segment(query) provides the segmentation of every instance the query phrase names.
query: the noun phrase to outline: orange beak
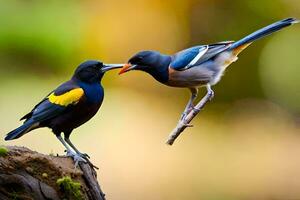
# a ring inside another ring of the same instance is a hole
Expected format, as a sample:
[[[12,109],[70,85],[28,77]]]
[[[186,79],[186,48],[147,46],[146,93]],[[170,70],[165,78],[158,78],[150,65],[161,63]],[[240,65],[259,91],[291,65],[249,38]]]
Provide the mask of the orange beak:
[[[123,68],[120,70],[119,75],[120,75],[131,70],[132,65],[128,63],[126,64],[124,64]]]

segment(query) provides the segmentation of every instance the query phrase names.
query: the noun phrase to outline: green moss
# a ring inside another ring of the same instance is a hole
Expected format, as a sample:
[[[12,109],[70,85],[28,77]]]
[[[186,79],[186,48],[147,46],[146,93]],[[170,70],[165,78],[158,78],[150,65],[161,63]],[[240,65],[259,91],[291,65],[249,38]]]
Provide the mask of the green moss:
[[[48,174],[46,173],[42,173],[42,177],[44,178],[48,178]]]
[[[11,200],[16,200],[20,197],[19,196],[16,192],[12,192],[10,195],[10,197],[13,199]]]
[[[0,157],[3,157],[7,155],[9,151],[6,147],[2,146],[0,146]]]
[[[56,181],[57,185],[59,186],[62,191],[63,192],[64,192],[66,197],[70,197],[75,199],[76,200],[83,200],[84,198],[82,193],[80,189],[81,189],[81,184],[79,182],[75,182],[68,176],[66,176],[61,178]]]

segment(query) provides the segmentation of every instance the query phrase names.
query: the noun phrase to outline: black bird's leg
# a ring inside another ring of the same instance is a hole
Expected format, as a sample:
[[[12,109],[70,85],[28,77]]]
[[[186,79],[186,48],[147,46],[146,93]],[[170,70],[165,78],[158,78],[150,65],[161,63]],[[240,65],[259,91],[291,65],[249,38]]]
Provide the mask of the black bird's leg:
[[[88,154],[84,153],[81,153],[75,146],[71,141],[69,138],[70,134],[69,133],[65,133],[65,138],[64,136],[65,141],[69,144],[76,153],[77,157],[78,156],[86,162],[91,166],[96,169],[100,169],[99,168],[90,162],[89,159],[90,158]]]
[[[72,154],[73,153],[71,149],[66,143],[61,136],[60,132],[59,134],[56,134],[57,139],[63,144],[66,149],[67,154]]]
[[[75,163],[75,168],[77,168],[79,162],[85,162],[87,161],[72,151],[68,145],[66,143],[61,136],[60,132],[59,134],[55,133],[55,134],[59,141],[63,144],[66,149],[67,153],[67,156],[69,156],[73,158]]]
[[[73,146],[73,144],[69,138],[70,137],[66,137],[66,135],[64,139],[67,143],[68,144],[69,144],[76,153],[82,157],[86,159],[88,159],[91,157],[89,155],[85,153],[81,153],[75,146],[74,144]]]
[[[191,96],[189,100],[187,105],[186,105],[185,109],[182,114],[180,120],[180,121],[184,120],[184,119],[190,111],[194,108],[194,104],[193,103],[194,101],[197,97],[198,93],[198,89],[196,88],[189,88],[191,92]]]

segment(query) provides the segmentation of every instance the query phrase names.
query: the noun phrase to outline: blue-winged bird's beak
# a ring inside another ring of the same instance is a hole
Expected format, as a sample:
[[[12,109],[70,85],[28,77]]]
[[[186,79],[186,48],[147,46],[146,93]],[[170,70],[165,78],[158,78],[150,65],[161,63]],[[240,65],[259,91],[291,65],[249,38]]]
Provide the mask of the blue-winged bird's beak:
[[[104,72],[114,69],[121,68],[125,65],[123,64],[104,64],[102,68],[101,69],[102,72]]]
[[[133,65],[129,63],[125,64],[119,73],[119,75],[134,69],[137,65]]]

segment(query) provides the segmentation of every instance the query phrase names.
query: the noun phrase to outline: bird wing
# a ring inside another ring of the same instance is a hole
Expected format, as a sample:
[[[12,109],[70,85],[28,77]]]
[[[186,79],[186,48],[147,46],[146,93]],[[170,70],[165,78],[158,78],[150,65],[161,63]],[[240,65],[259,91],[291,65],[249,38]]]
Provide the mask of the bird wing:
[[[216,44],[205,45],[192,47],[179,52],[173,56],[172,62],[170,63],[170,67],[176,70],[182,71],[190,68],[194,66],[197,66],[213,57],[222,52],[228,48],[229,48],[233,41],[223,41],[225,42],[214,43]]]
[[[73,81],[68,81],[60,86],[52,92],[38,104],[35,107],[32,111],[22,118],[28,120],[29,118],[34,120],[37,121],[43,121],[54,117],[60,114],[64,111],[70,106],[75,105],[84,97],[84,90],[77,85],[72,82]]]
[[[176,54],[174,56],[171,63],[170,62],[170,67],[171,67],[176,70],[183,70],[189,68],[189,66],[194,64],[198,60],[206,53],[208,49],[208,45],[204,45],[202,46],[198,46],[189,48],[179,52]]]

